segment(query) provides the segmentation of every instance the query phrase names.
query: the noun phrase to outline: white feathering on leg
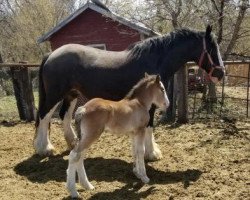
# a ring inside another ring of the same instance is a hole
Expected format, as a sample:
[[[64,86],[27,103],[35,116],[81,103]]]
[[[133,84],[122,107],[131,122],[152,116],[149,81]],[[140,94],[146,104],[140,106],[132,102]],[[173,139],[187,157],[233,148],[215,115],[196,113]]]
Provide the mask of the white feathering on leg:
[[[146,128],[145,139],[145,159],[148,160],[152,161],[159,160],[162,158],[162,154],[158,146],[155,142],[153,133],[153,129],[152,127],[148,127]]]

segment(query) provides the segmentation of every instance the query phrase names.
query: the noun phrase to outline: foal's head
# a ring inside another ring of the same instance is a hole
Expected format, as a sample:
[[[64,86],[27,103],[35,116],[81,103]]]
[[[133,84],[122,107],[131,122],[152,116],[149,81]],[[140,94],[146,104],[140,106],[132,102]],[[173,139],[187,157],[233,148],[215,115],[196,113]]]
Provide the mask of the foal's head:
[[[126,97],[128,99],[132,99],[136,98],[138,99],[149,108],[150,108],[152,104],[154,104],[158,107],[163,110],[166,110],[169,105],[169,101],[164,87],[161,81],[160,75],[149,75],[145,72],[145,77],[138,82],[131,90]]]
[[[148,75],[146,72],[145,74],[145,78],[149,78],[150,82],[149,80],[147,87],[149,94],[152,98],[152,103],[154,104],[162,110],[164,111],[168,108],[169,104],[169,100],[167,96],[166,91],[162,82],[161,81],[160,75]]]

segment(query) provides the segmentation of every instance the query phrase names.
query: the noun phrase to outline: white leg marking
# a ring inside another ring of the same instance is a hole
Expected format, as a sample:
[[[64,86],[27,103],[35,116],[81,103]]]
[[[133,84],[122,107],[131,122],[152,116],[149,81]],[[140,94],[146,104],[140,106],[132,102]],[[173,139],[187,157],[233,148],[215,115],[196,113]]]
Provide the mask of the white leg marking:
[[[83,156],[81,156],[81,157],[77,163],[77,171],[80,184],[84,187],[89,190],[94,189],[94,186],[90,183],[86,174],[86,173],[83,161]]]
[[[146,128],[145,139],[145,159],[152,161],[159,160],[162,158],[162,154],[158,146],[155,142],[153,133],[153,129],[152,127],[148,127]]]
[[[69,148],[72,149],[74,147],[76,139],[77,139],[77,137],[72,127],[71,120],[72,120],[72,116],[75,106],[77,102],[77,99],[73,99],[75,100],[71,101],[70,105],[67,112],[65,114],[63,121],[64,135]]]
[[[144,136],[137,136],[139,135],[135,136],[135,144],[136,160],[136,165],[137,177],[140,178],[141,179],[143,183],[147,183],[151,180],[147,177],[145,166],[144,157],[145,150],[144,141]],[[138,176],[139,174],[139,177]]]
[[[46,115],[42,120],[39,117],[39,124],[37,128],[37,131],[36,136],[34,140],[34,145],[36,153],[37,153],[40,155],[50,155],[53,153],[54,149],[53,145],[51,143],[49,138],[48,129],[51,117],[52,117],[52,115],[59,104],[61,102],[58,102]]]
[[[68,191],[69,191],[72,198],[76,198],[80,196],[79,195],[76,189],[75,185],[76,179],[76,175],[77,163],[80,159],[80,154],[78,154],[72,150],[69,155],[68,167],[67,172],[67,176],[66,187]]]
[[[133,172],[136,176],[136,177],[140,179],[139,169],[138,160],[137,154],[136,149],[137,151],[136,147],[136,143],[135,145],[136,141],[134,136],[132,139],[132,148],[133,164]]]

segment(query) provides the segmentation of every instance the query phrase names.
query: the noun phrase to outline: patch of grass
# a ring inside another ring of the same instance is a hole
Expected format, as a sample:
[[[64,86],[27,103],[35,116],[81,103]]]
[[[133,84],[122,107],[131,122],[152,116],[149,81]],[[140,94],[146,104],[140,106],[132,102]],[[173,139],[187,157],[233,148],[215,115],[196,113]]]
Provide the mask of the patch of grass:
[[[15,120],[19,119],[19,116],[17,107],[16,100],[14,95],[10,95],[12,96],[8,96],[0,97],[0,121],[5,120]],[[34,92],[35,104],[36,108],[38,105],[38,92]]]

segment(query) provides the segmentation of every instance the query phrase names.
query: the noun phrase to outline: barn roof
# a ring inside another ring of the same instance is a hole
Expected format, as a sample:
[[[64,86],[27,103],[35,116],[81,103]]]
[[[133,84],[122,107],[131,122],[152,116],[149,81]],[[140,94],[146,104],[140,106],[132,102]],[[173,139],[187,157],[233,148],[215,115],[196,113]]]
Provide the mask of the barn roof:
[[[69,23],[76,18],[86,10],[89,9],[93,10],[120,23],[125,25],[139,32],[148,36],[152,36],[157,35],[159,34],[155,32],[151,29],[147,27],[143,24],[139,22],[133,22],[123,17],[122,17],[115,13],[111,11],[104,5],[97,3],[100,1],[96,1],[92,0],[93,1],[88,1],[85,5],[81,7],[65,19],[52,29],[46,33],[38,39],[38,43],[40,43],[50,39],[50,37],[61,29]]]

